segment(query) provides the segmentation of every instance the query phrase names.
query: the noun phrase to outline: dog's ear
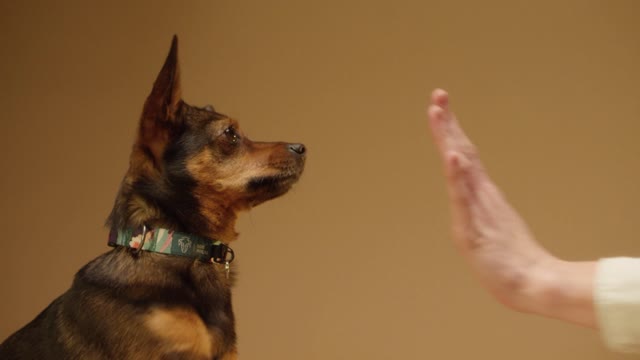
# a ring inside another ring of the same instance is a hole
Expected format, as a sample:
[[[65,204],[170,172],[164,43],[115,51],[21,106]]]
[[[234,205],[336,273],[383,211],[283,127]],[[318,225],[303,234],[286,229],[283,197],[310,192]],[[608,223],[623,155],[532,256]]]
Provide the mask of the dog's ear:
[[[145,102],[139,128],[139,142],[151,151],[156,161],[160,160],[164,151],[165,146],[172,136],[180,126],[180,120],[177,115],[178,110],[182,104],[181,96],[180,75],[178,60],[178,37],[174,35],[169,53],[162,68],[155,81],[151,92]]]

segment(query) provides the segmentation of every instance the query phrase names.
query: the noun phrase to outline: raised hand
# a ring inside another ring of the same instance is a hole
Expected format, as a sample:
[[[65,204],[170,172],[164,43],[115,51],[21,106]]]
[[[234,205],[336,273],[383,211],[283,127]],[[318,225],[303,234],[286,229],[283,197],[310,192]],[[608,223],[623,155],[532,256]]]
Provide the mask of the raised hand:
[[[428,109],[429,123],[434,140],[443,162],[451,208],[453,241],[482,283],[497,300],[509,307],[519,311],[535,313],[589,326],[595,326],[592,297],[591,292],[595,263],[574,263],[562,261],[554,257],[538,244],[526,224],[488,175],[478,155],[477,149],[466,135],[449,107],[449,95],[443,90],[437,89],[432,93],[431,104]]]

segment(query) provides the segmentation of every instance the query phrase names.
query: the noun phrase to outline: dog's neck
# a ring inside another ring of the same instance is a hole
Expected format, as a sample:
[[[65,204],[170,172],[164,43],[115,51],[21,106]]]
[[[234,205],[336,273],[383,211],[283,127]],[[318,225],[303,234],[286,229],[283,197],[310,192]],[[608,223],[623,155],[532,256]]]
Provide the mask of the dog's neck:
[[[122,246],[134,249],[134,255],[141,251],[147,251],[171,255],[174,255],[198,259],[207,262],[213,262],[225,265],[226,269],[229,269],[229,265],[234,259],[234,252],[228,245],[222,242],[194,235],[161,228],[148,228],[144,226],[140,229],[129,229],[121,230],[111,229],[108,244],[113,247]]]
[[[137,228],[145,225],[151,227],[164,228],[208,238],[227,243],[237,240],[238,234],[235,230],[235,225],[237,218],[236,210],[213,202],[199,202],[192,199],[183,199],[177,200],[169,198],[164,198],[155,194],[151,197],[143,192],[136,191],[138,186],[127,182],[127,178],[125,178],[118,195],[113,209],[107,221],[107,226],[118,229]]]

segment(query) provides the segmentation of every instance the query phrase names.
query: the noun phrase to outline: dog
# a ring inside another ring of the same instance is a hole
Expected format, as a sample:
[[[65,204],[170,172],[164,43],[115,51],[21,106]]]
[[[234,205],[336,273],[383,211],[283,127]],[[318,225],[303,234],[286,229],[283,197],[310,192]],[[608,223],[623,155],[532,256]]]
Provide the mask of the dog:
[[[304,168],[306,151],[303,144],[278,142],[253,142],[242,133],[236,120],[217,112],[210,106],[201,107],[191,106],[182,100],[178,59],[178,38],[174,36],[168,56],[144,105],[128,168],[107,221],[110,231],[108,244],[114,248],[85,265],[76,275],[70,289],[55,300],[33,320],[0,344],[0,359],[205,359],[228,360],[237,359],[236,336],[230,291],[235,277],[231,264],[235,256],[228,244],[238,237],[234,227],[238,213],[285,194],[300,177]]]

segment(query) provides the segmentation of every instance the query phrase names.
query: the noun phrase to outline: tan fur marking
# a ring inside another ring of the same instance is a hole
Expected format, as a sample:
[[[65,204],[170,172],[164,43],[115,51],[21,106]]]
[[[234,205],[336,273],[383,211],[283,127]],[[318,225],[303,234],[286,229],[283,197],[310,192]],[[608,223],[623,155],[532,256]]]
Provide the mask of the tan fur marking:
[[[150,331],[165,343],[165,352],[193,352],[194,355],[211,358],[213,354],[217,352],[216,345],[212,340],[210,335],[204,323],[196,313],[187,309],[177,308],[172,309],[156,308],[151,310],[146,319],[146,325]]]
[[[252,180],[267,177],[275,177],[279,175],[289,176],[294,175],[301,170],[298,160],[287,149],[286,144],[277,142],[253,142],[245,137],[236,129],[242,142],[231,146],[237,146],[231,156],[227,158],[207,148],[191,156],[187,161],[186,166],[187,170],[196,183],[193,194],[200,204],[199,212],[208,222],[209,228],[205,236],[228,242],[234,240],[238,236],[234,228],[237,212],[246,210],[255,205],[255,193],[247,192],[247,186]],[[224,136],[224,130],[233,120],[229,119],[215,122],[209,126],[208,131],[213,137]]]
[[[269,160],[270,151],[261,151],[255,151],[242,153],[232,161],[223,165],[215,162],[210,152],[204,151],[192,158],[187,164],[187,168],[198,182],[215,186],[218,191],[241,190],[248,180],[255,177],[275,175],[279,171],[270,167]]]
[[[236,360],[238,359],[238,355],[236,351],[234,350],[233,352],[225,354],[221,359],[222,360]]]
[[[144,224],[145,220],[154,218],[158,215],[158,211],[154,208],[149,206],[144,199],[139,196],[135,195],[131,198],[128,204],[129,209],[131,213],[130,218],[133,224]]]

